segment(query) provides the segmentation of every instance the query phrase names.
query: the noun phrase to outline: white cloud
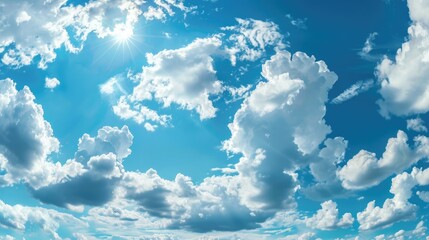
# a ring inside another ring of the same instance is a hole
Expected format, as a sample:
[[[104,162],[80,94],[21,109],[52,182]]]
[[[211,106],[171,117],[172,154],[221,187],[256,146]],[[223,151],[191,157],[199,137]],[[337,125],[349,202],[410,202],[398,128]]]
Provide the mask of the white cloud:
[[[296,27],[300,29],[307,29],[306,22],[307,22],[307,18],[295,18],[290,14],[286,14],[287,19],[289,19],[291,24]]]
[[[427,129],[425,125],[424,124],[423,120],[420,118],[416,118],[412,119],[408,119],[407,122],[407,129],[412,130],[418,132],[427,132]]]
[[[109,202],[114,196],[115,190],[124,173],[122,162],[131,152],[129,148],[132,143],[133,137],[127,126],[121,128],[105,126],[99,130],[96,137],[91,137],[85,133],[79,140],[78,148],[75,157],[53,171],[44,185],[32,189],[33,196],[43,202],[71,209],[79,209],[85,205],[97,206]]]
[[[45,80],[45,88],[51,89],[52,90],[58,86],[60,85],[60,81],[56,78],[50,78],[46,77]]]
[[[392,183],[390,191],[395,196],[392,198],[386,199],[382,207],[375,206],[375,201],[369,202],[365,210],[357,214],[357,219],[360,224],[359,229],[364,230],[368,230],[388,227],[399,221],[410,219],[415,217],[417,206],[408,201],[412,195],[412,189],[416,186],[424,186],[429,185],[429,169],[422,170],[422,169],[413,168],[411,173],[404,172],[404,173],[398,175],[392,179]]]
[[[369,80],[365,81],[360,81],[354,84],[339,95],[332,100],[331,103],[336,104],[340,104],[355,97],[360,94],[371,89],[374,85],[374,81],[372,80]]]
[[[348,143],[343,137],[337,137],[333,139],[329,138],[324,141],[325,147],[320,150],[318,157],[314,157],[314,159],[309,165],[311,174],[312,174],[316,181],[316,183],[307,187],[302,190],[305,195],[310,198],[320,200],[330,199],[336,196],[341,196],[347,194],[347,191],[341,186],[341,182],[336,175],[337,167],[338,164],[343,161]]]
[[[231,63],[236,66],[237,59],[241,61],[245,60],[250,61],[254,61],[260,58],[263,54],[268,46],[272,46],[278,50],[286,48],[283,42],[283,36],[279,32],[279,28],[275,23],[251,19],[243,19],[237,18],[238,25],[226,27],[223,27],[222,30],[235,32],[229,36],[229,41],[234,45],[226,49],[230,56]]]
[[[427,84],[427,77],[429,74],[429,16],[423,13],[429,8],[427,2],[422,0],[408,0],[408,4],[410,11],[410,17],[413,22],[408,31],[408,39],[397,52],[396,57],[394,61],[386,58],[379,64],[377,68],[381,86],[380,93],[382,97],[378,102],[381,114],[388,118],[390,114],[397,115],[407,115],[423,113],[429,111],[429,88]]]
[[[36,228],[40,228],[44,232],[49,233],[51,238],[56,239],[61,239],[59,235],[56,231],[62,225],[66,225],[73,226],[75,229],[79,226],[85,226],[85,223],[82,221],[69,214],[58,212],[51,209],[47,209],[39,207],[30,207],[19,205],[9,205],[0,200],[0,227],[13,229],[16,230],[20,230],[25,232],[27,226],[32,229]],[[5,239],[11,239],[10,237]]]
[[[0,80],[0,169],[7,173],[0,176],[0,185],[8,185],[22,180],[31,184],[37,184],[39,176],[44,174],[47,156],[51,153],[59,151],[59,142],[53,135],[53,131],[50,124],[44,119],[44,115],[42,107],[34,102],[35,98],[29,88],[25,86],[22,90],[18,91],[14,82],[10,79]]]
[[[308,163],[307,157],[318,150],[319,145],[330,131],[330,127],[326,125],[324,119],[327,94],[337,79],[336,75],[328,70],[324,62],[320,61],[316,62],[314,57],[309,57],[304,53],[298,52],[293,55],[285,51],[280,51],[263,65],[262,75],[267,80],[259,83],[246,99],[235,115],[233,121],[229,126],[231,133],[231,138],[224,142],[224,148],[231,153],[238,153],[243,155],[236,167],[243,186],[241,190],[242,201],[252,209],[274,209],[290,207],[294,200],[293,195],[297,186],[296,176],[293,172],[300,166]]]
[[[125,94],[127,93],[121,84],[122,78],[121,76],[114,76],[104,83],[100,85],[99,86],[100,93],[107,95],[115,94],[116,93]]]
[[[340,219],[338,218],[339,214],[336,203],[331,200],[322,203],[321,206],[322,208],[317,211],[312,217],[305,219],[306,226],[314,229],[329,230],[334,230],[338,228],[350,227],[354,223],[354,219],[350,213],[345,213]]]
[[[222,82],[217,79],[212,56],[219,53],[219,48],[222,43],[218,35],[210,38],[198,39],[185,47],[173,50],[164,50],[156,54],[147,54],[147,59],[150,66],[144,66],[142,72],[130,77],[139,83],[134,87],[132,95],[125,95],[121,97],[113,108],[115,114],[124,119],[132,119],[140,124],[145,124],[148,130],[154,130],[158,125],[166,126],[171,117],[166,115],[160,115],[155,111],[145,106],[145,101],[155,100],[163,104],[164,107],[168,107],[172,104],[176,104],[181,108],[189,110],[195,110],[199,115],[201,120],[215,117],[217,109],[213,105],[213,101],[209,98],[223,92]],[[111,93],[109,80],[103,87],[102,91]]]
[[[141,0],[93,0],[83,5],[68,5],[66,0],[54,0],[48,1],[40,0],[32,1],[27,0],[18,2],[14,1],[3,2],[0,6],[1,17],[0,22],[0,49],[3,49],[1,59],[4,64],[17,67],[30,64],[39,55],[38,67],[43,69],[47,68],[47,64],[54,61],[56,57],[56,50],[64,46],[68,52],[75,53],[80,51],[89,34],[94,32],[99,39],[109,36],[114,37],[126,30],[132,32],[140,17],[143,13],[141,9],[143,5],[152,8],[156,7],[170,16],[174,15],[173,7],[186,13],[193,9],[185,6],[182,1],[164,0],[156,0],[145,2]],[[71,42],[76,42],[79,46],[75,46]]]
[[[167,16],[173,16],[176,12],[172,9],[178,9],[184,12],[184,13],[186,17],[186,14],[191,12],[197,8],[195,6],[189,7],[185,6],[183,0],[155,0],[154,2],[154,6],[149,6],[145,12],[144,11],[143,15],[146,19],[147,20],[152,20],[156,19],[164,21],[166,20]]]
[[[28,13],[25,11],[23,11],[19,13],[16,19],[16,24],[19,26],[21,23],[29,21],[31,18],[30,14],[29,16]]]
[[[374,59],[374,57],[369,53],[373,50],[374,46],[374,41],[376,37],[379,34],[376,32],[370,33],[366,40],[364,44],[364,46],[359,53],[359,54],[363,59],[370,60]]]
[[[416,193],[422,201],[429,203],[429,192],[427,191],[419,191]]]
[[[420,160],[428,156],[429,139],[427,137],[419,136],[414,138],[414,146],[410,147],[407,142],[409,137],[402,131],[398,131],[396,138],[389,138],[385,151],[380,159],[377,159],[376,154],[363,150],[362,150],[351,159],[337,172],[338,177],[340,178],[344,187],[348,189],[365,189],[378,184],[385,179],[395,173],[400,173]]]
[[[11,1],[3,2],[0,6],[0,11],[2,15],[0,22],[0,30],[2,33],[0,37],[0,48],[7,48],[2,57],[2,62],[7,65],[16,66],[29,65],[36,56],[40,56],[39,67],[46,68],[46,64],[53,61],[56,57],[55,50],[65,45],[67,51],[72,52],[79,51],[72,45],[66,28],[73,23],[73,11],[64,7],[66,1],[62,0],[46,1],[39,0],[37,1],[19,1],[21,2]]]
[[[122,119],[126,120],[131,119],[139,124],[144,124],[146,129],[150,129],[149,125],[154,128],[158,127],[158,124],[162,126],[167,126],[171,120],[171,116],[167,115],[160,115],[155,111],[139,103],[132,103],[132,105],[129,103],[126,96],[121,96],[116,104],[112,107],[114,113]]]
[[[245,85],[247,86],[242,85],[239,87],[232,87],[230,86],[225,88],[226,91],[228,91],[232,98],[231,100],[225,102],[229,103],[233,102],[246,98],[249,94],[252,87],[252,85],[251,84]]]

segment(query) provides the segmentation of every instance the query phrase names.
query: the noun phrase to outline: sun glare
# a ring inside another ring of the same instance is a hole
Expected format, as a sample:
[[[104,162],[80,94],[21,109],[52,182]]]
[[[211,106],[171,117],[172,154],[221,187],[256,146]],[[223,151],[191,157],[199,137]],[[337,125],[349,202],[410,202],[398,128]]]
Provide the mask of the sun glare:
[[[114,30],[113,33],[113,37],[115,38],[115,42],[119,44],[121,44],[128,43],[132,38],[134,33],[132,27],[124,25],[117,25]]]

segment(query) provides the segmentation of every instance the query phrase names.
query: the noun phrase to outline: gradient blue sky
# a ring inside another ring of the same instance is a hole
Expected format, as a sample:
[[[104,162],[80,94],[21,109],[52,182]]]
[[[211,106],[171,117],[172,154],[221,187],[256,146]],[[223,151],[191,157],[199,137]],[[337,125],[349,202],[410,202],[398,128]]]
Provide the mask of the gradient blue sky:
[[[427,232],[429,192],[429,140],[426,136],[429,106],[429,2],[422,0],[364,0],[360,1],[318,0],[146,0],[50,0],[0,0],[0,239],[429,239]]]

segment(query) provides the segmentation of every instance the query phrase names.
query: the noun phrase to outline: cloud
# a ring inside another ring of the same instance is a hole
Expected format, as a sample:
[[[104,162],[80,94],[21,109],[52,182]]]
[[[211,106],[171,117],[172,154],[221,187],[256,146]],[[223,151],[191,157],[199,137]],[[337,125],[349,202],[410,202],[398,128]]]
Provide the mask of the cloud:
[[[121,81],[123,81],[123,77],[118,75],[111,78],[107,81],[104,83],[99,85],[99,89],[101,94],[108,95],[116,94],[117,93],[122,94],[126,94],[127,93],[125,89],[122,86]]]
[[[190,178],[178,173],[173,182],[162,178],[152,169],[144,173],[134,172],[126,172],[118,187],[115,199],[131,202],[128,206],[135,205],[137,214],[148,213],[150,216],[167,220],[166,224],[171,229],[182,229],[193,232],[230,231],[256,228],[279,209],[291,209],[295,208],[294,194],[298,187],[296,169],[309,163],[310,155],[319,153],[318,147],[330,130],[323,120],[329,90],[337,79],[336,75],[328,70],[324,63],[299,52],[293,55],[283,50],[274,56],[263,65],[262,73],[266,80],[260,83],[246,96],[243,104],[235,115],[230,127],[232,136],[224,144],[224,149],[232,153],[243,155],[234,168],[237,174],[208,177],[196,186]],[[331,147],[322,152],[321,156],[336,156],[340,159],[341,151]]]
[[[333,139],[329,138],[324,141],[325,147],[321,149],[318,155],[309,165],[311,173],[316,181],[316,184],[308,186],[301,191],[309,198],[319,200],[324,200],[339,196],[343,196],[347,194],[347,190],[342,187],[341,182],[336,175],[337,169],[337,165],[343,161],[348,143],[348,141],[341,137],[337,137]]]
[[[295,170],[309,162],[308,156],[318,151],[318,147],[330,130],[323,118],[325,114],[325,104],[327,100],[327,93],[337,79],[336,75],[328,70],[324,62],[320,61],[316,62],[314,57],[309,57],[304,53],[298,52],[293,55],[285,51],[280,51],[263,65],[262,74],[266,80],[259,83],[246,99],[235,115],[233,122],[228,125],[232,135],[224,144],[224,149],[233,154],[239,154],[243,155],[236,167],[243,186],[241,190],[242,201],[251,209],[283,209],[292,206],[294,202],[293,196],[297,186]]]
[[[416,132],[427,132],[427,129],[425,125],[424,127],[424,121],[420,118],[416,118],[412,119],[408,119],[407,122],[407,129],[412,130]]]
[[[290,14],[286,14],[287,19],[291,20],[290,21],[290,25],[291,24],[296,27],[300,29],[307,29],[307,24],[306,26],[307,18],[302,18],[304,19],[299,18],[295,18]]]
[[[357,213],[357,219],[360,224],[359,229],[362,230],[368,230],[388,227],[399,221],[407,220],[415,217],[417,206],[408,201],[412,196],[412,189],[416,186],[425,186],[429,185],[429,169],[422,170],[414,167],[411,173],[403,172],[392,179],[392,183],[390,191],[395,196],[392,198],[386,199],[382,207],[375,206],[375,201],[369,202],[366,208],[363,212]]]
[[[332,100],[331,103],[336,104],[340,104],[353,98],[362,93],[367,91],[373,87],[374,85],[374,81],[372,80],[368,80],[366,81],[360,81],[354,84],[339,95]]]
[[[162,126],[168,126],[171,119],[171,115],[159,115],[158,112],[138,103],[130,105],[129,101],[126,96],[121,96],[116,104],[112,108],[114,113],[122,119],[126,120],[131,119],[137,123],[142,125],[144,122],[144,127],[149,131],[156,129],[159,125]]]
[[[283,41],[283,35],[279,33],[279,26],[272,22],[250,19],[246,19],[236,18],[238,25],[220,28],[224,31],[231,31],[233,32],[228,39],[232,46],[225,49],[229,54],[232,65],[236,65],[237,60],[244,61],[254,61],[262,57],[263,53],[265,53],[266,47],[270,46],[279,50],[285,48]]]
[[[269,215],[262,213],[254,213],[245,206],[240,203],[239,196],[237,190],[239,184],[236,177],[226,176],[211,177],[207,178],[199,185],[194,185],[189,177],[178,174],[173,182],[160,178],[156,171],[151,169],[144,173],[127,172],[123,182],[123,186],[125,190],[125,198],[132,201],[138,205],[142,211],[149,213],[151,216],[165,218],[171,220],[167,227],[171,229],[183,229],[195,232],[224,231],[234,231],[244,229],[251,229],[259,227],[259,223],[263,222]]]
[[[419,191],[416,193],[422,201],[427,202],[429,203],[429,192],[427,191]]]
[[[408,0],[408,6],[410,10],[410,17],[413,22],[408,29],[408,39],[397,52],[396,56],[394,61],[386,58],[379,64],[377,68],[379,79],[381,82],[381,87],[379,91],[382,97],[378,102],[381,114],[385,117],[389,117],[391,114],[401,116],[405,116],[414,114],[425,113],[429,110],[429,93],[427,83],[427,77],[429,73],[429,43],[428,39],[429,33],[429,17],[422,13],[429,9],[429,5],[426,1],[418,0]]]
[[[365,189],[377,185],[385,179],[395,173],[399,173],[403,171],[420,160],[428,156],[427,150],[429,142],[428,138],[423,136],[414,137],[414,146],[410,147],[407,143],[409,137],[402,131],[398,131],[396,138],[389,138],[386,148],[381,158],[378,160],[375,154],[364,150],[362,150],[351,159],[336,173],[342,182],[343,187],[350,189]]]
[[[44,118],[44,113],[41,105],[34,102],[35,98],[29,88],[25,86],[22,90],[16,90],[16,84],[10,79],[0,80],[0,169],[7,173],[0,176],[0,185],[9,185],[21,181],[27,182],[31,185],[38,185],[40,181],[40,176],[44,174],[47,156],[51,153],[59,151],[59,141],[55,138],[50,124]]]
[[[148,131],[154,131],[159,125],[166,126],[172,117],[168,115],[159,115],[156,111],[145,106],[145,102],[149,102],[155,100],[163,105],[164,108],[168,107],[173,104],[175,104],[184,109],[196,111],[202,120],[215,117],[218,109],[213,106],[213,102],[210,98],[219,94],[223,91],[222,83],[217,79],[216,72],[214,68],[212,55],[219,54],[220,48],[222,42],[218,36],[214,36],[210,38],[197,39],[185,47],[173,50],[163,50],[156,54],[147,54],[148,66],[144,66],[141,73],[129,77],[138,82],[138,85],[134,87],[132,94],[121,96],[116,105],[113,106],[114,113],[123,119],[131,119],[139,124],[143,124]],[[101,91],[106,93],[111,92],[111,79],[103,85]]]
[[[109,202],[114,196],[115,190],[122,177],[124,172],[122,160],[131,153],[130,146],[131,146],[133,137],[126,126],[120,129],[116,127],[104,127],[99,130],[97,136],[93,138],[86,134],[80,138],[77,151],[74,159],[68,160],[65,165],[61,166],[65,174],[58,176],[53,180],[41,187],[32,189],[32,193],[34,197],[45,203],[53,204],[58,206],[73,209],[78,209],[85,205],[98,206]],[[55,172],[56,176],[59,173]]]
[[[372,32],[374,33],[369,34],[364,44],[364,46],[358,54],[364,59],[367,60],[374,60],[377,58],[370,54],[374,47],[374,41],[378,34],[377,32]]]
[[[322,208],[317,211],[312,217],[304,219],[307,226],[314,229],[329,230],[334,230],[338,228],[350,227],[354,223],[354,219],[350,213],[345,213],[339,220],[338,213],[337,204],[331,200],[322,203],[321,206]]]
[[[24,231],[25,232],[27,228],[39,228],[45,232],[49,233],[53,239],[61,239],[59,235],[56,231],[62,225],[74,226],[72,227],[74,228],[86,226],[84,222],[69,214],[58,212],[51,209],[47,209],[39,207],[30,207],[19,205],[9,205],[0,200],[0,227],[5,228]]]
[[[58,86],[60,85],[60,81],[56,78],[50,78],[46,77],[45,80],[45,88],[51,89],[52,90]]]
[[[149,6],[145,12],[144,11],[143,15],[145,19],[150,21],[155,19],[165,21],[167,17],[167,15],[171,17],[176,13],[173,9],[178,9],[184,12],[185,16],[187,15],[185,14],[192,12],[192,11],[197,8],[195,6],[189,7],[185,6],[183,0],[155,0],[154,2],[154,6]]]
[[[138,0],[113,0],[109,1],[101,0],[93,0],[83,5],[68,5],[66,0],[42,1],[44,0],[30,1],[26,0],[18,2],[12,1],[4,2],[0,7],[1,16],[0,23],[0,47],[1,61],[6,65],[17,67],[31,64],[36,57],[40,57],[38,67],[43,69],[47,68],[47,64],[54,61],[56,57],[56,50],[63,47],[69,52],[76,53],[80,51],[89,34],[93,33],[99,38],[118,35],[125,31],[133,31],[135,25],[143,13],[141,9],[144,1]],[[186,13],[193,9],[183,5],[183,1],[170,1],[154,0],[143,4],[150,8],[156,7],[163,12],[167,12],[169,16],[173,16],[175,12],[172,7]]]

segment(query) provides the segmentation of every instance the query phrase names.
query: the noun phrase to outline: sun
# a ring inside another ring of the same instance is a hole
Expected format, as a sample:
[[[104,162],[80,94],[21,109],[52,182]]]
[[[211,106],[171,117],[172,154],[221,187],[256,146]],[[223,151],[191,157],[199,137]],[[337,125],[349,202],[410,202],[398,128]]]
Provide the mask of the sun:
[[[134,34],[132,27],[124,24],[120,24],[116,25],[112,33],[113,38],[114,37],[116,45],[117,44],[122,44],[120,45],[127,43],[131,41]]]

